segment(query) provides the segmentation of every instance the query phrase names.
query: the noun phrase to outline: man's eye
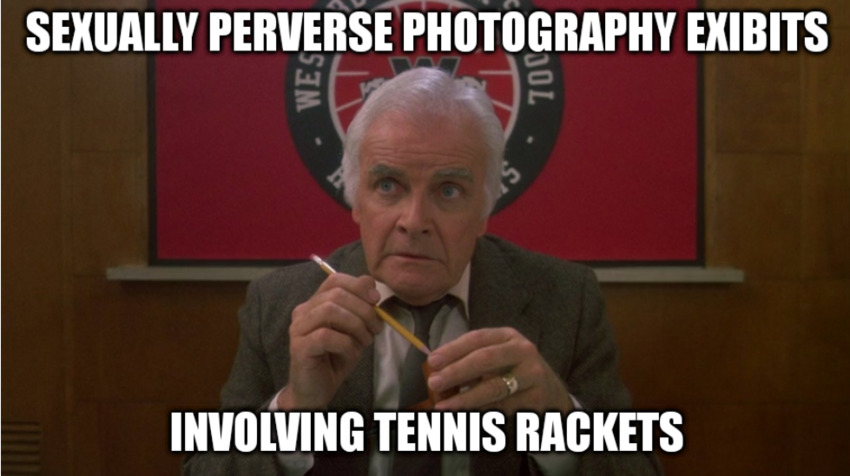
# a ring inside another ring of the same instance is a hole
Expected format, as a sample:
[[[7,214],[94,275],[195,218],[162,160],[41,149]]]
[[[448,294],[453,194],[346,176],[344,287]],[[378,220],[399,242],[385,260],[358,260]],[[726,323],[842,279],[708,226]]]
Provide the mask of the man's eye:
[[[452,184],[446,184],[441,187],[441,194],[443,198],[449,199],[456,198],[460,196],[462,191],[461,188],[456,185]]]
[[[377,188],[380,192],[385,193],[390,193],[394,191],[396,186],[394,181],[390,179],[382,179],[377,182]]]

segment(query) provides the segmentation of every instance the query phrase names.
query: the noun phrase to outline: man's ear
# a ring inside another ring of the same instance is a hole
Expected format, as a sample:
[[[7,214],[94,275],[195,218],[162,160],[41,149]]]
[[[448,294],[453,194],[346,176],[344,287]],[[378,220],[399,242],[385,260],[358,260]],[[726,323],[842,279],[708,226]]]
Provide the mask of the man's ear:
[[[478,235],[479,237],[483,236],[486,232],[486,230],[488,222],[488,218],[484,218],[481,222],[480,227],[478,231]]]
[[[355,203],[352,207],[351,214],[352,212],[352,217],[354,222],[359,225],[360,223],[360,207]]]

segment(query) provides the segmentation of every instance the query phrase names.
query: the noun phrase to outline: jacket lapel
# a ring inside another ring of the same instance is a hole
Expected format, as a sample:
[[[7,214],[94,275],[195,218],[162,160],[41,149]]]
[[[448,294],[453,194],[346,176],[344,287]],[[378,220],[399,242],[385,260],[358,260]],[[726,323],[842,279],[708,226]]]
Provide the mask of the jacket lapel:
[[[523,318],[523,312],[529,300],[529,296],[524,283],[494,243],[480,238],[472,259],[469,302],[470,316],[470,329],[478,329],[492,327],[512,327],[518,330],[530,340],[537,343],[539,328],[536,322]]]
[[[493,242],[484,238],[479,240],[472,260],[469,301],[469,325],[471,330],[494,327],[513,327],[533,342],[539,342],[539,328],[537,322],[524,318],[523,311],[528,303],[530,297],[523,282],[503,254]],[[471,473],[477,475],[502,474],[523,474],[527,472],[526,464],[521,455],[510,449],[515,448],[514,437],[515,431],[510,420],[504,429],[507,437],[507,451],[495,454],[480,452],[471,455]]]
[[[373,346],[369,346],[363,350],[360,360],[350,376],[342,383],[337,393],[329,405],[329,410],[342,412],[352,410],[359,412],[363,416],[367,427],[371,423],[374,397],[373,390],[374,356]],[[350,453],[339,452],[335,453],[326,453],[316,458],[314,467],[311,473],[315,475],[368,474],[370,450],[364,452]],[[343,248],[329,257],[328,261],[337,271],[356,276],[368,273],[362,248],[358,243]]]
[[[362,413],[371,415],[373,400],[373,368],[374,356],[373,345],[365,348],[357,365],[351,374],[342,384],[331,404],[332,408],[343,410],[356,410]],[[358,243],[346,247],[329,257],[329,263],[341,272],[355,276],[359,276],[368,273],[362,248]]]

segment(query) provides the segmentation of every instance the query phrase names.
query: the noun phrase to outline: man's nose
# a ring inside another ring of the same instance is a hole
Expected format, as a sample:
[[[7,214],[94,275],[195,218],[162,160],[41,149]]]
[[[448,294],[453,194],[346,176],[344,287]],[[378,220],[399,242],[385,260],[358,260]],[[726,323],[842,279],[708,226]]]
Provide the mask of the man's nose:
[[[431,232],[431,220],[429,206],[426,197],[416,196],[410,196],[404,203],[397,225],[400,231],[409,234],[426,234]]]

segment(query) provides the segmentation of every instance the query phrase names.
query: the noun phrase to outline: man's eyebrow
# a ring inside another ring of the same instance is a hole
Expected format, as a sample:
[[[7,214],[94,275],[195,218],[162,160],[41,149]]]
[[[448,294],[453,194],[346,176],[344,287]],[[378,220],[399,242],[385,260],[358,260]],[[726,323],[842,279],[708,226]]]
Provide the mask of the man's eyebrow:
[[[384,164],[377,164],[369,169],[369,175],[373,177],[377,176],[386,177],[403,177],[405,174],[400,169],[394,168]]]
[[[471,171],[465,168],[458,167],[456,168],[452,168],[442,169],[435,172],[434,176],[439,179],[452,179],[463,180],[469,182],[474,182],[473,175]]]

